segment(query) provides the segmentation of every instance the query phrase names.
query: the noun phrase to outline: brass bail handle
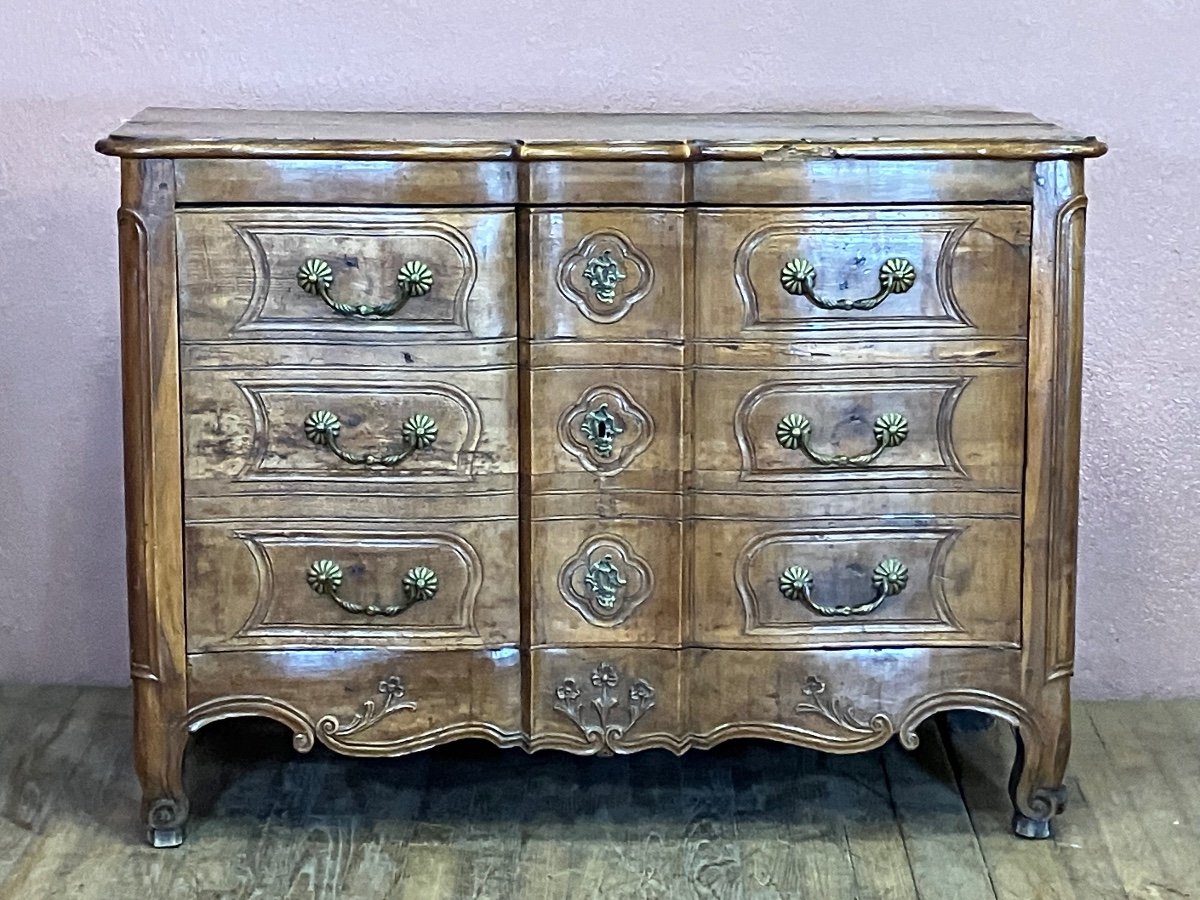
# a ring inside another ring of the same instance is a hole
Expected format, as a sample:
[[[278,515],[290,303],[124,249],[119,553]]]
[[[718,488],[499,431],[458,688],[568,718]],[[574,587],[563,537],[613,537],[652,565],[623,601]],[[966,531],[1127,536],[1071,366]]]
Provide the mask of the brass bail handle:
[[[778,590],[788,600],[804,602],[816,612],[825,616],[847,616],[868,614],[878,608],[887,597],[900,594],[908,584],[908,569],[899,559],[889,558],[879,562],[872,572],[872,582],[875,593],[869,601],[854,605],[828,605],[818,602],[813,595],[813,577],[808,569],[800,565],[789,566],[778,577]]]
[[[338,416],[329,410],[314,410],[306,416],[303,425],[307,439],[318,446],[328,447],[340,460],[356,465],[394,467],[405,461],[417,451],[427,449],[435,443],[438,433],[437,423],[431,416],[420,413],[409,416],[401,426],[401,436],[404,446],[396,452],[379,455],[371,453],[359,454],[348,451],[341,447],[339,441],[342,424]]]
[[[341,303],[330,295],[334,279],[333,269],[324,259],[314,257],[303,261],[297,273],[297,282],[304,291],[320,298],[332,309],[341,315],[369,318],[385,318],[395,313],[412,298],[426,295],[433,289],[434,275],[428,265],[418,260],[411,260],[402,265],[397,276],[398,296],[390,302],[376,305]]]
[[[873,433],[876,443],[873,450],[858,455],[824,454],[812,447],[812,424],[804,414],[792,413],[785,416],[777,423],[776,438],[779,444],[789,450],[799,450],[817,465],[828,467],[864,467],[875,461],[886,449],[900,446],[908,437],[909,424],[905,416],[896,412],[889,412],[877,417],[873,424]]]
[[[432,600],[438,591],[439,579],[433,569],[423,565],[410,568],[403,577],[401,585],[403,599],[389,605],[360,604],[341,596],[339,592],[345,576],[340,565],[332,559],[319,559],[312,563],[306,573],[306,580],[310,588],[319,595],[328,596],[348,612],[373,616],[393,617],[417,603]]]
[[[818,295],[815,290],[817,275],[816,269],[810,261],[800,256],[785,263],[780,272],[780,281],[785,291],[793,295],[805,297],[811,303],[819,308],[827,310],[871,310],[892,294],[903,294],[912,288],[916,279],[916,269],[910,261],[902,257],[888,258],[881,266],[879,272],[880,290],[872,296],[858,299],[830,299]]]

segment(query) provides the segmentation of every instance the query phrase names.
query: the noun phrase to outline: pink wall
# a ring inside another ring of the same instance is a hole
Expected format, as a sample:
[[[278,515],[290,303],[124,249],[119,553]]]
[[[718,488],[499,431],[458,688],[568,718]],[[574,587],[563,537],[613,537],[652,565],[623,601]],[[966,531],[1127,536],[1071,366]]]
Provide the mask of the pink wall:
[[[418,109],[710,110],[987,104],[1030,111],[1106,138],[1112,153],[1092,166],[1085,395],[1078,688],[1084,696],[1200,694],[1200,603],[1196,601],[1200,468],[1195,448],[1200,425],[1200,317],[1194,310],[1200,273],[1199,4],[1185,0],[926,0],[919,2],[762,0],[609,0],[599,3],[439,0],[395,5],[368,0],[210,0],[186,4],[159,0],[3,0],[4,52],[0,57],[0,112],[6,138],[0,170],[0,679],[113,682],[126,680],[115,227],[117,165],[92,153],[92,143],[122,118],[149,104]]]

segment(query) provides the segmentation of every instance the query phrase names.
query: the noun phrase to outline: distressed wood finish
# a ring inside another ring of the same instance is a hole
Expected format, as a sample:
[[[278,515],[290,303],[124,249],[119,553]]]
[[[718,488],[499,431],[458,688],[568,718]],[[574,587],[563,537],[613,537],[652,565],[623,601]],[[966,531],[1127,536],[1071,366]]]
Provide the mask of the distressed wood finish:
[[[826,337],[913,337],[928,340],[987,337],[1025,337],[1029,275],[1030,212],[1026,207],[880,207],[870,208],[775,210],[703,210],[700,215],[697,252],[699,287],[696,334],[715,339],[811,340]],[[815,269],[815,294],[829,301],[870,297],[878,292],[880,267],[890,258],[903,258],[914,267],[914,283],[906,292],[889,295],[872,309],[824,309],[783,289],[780,271],[794,258],[806,259]]]
[[[1017,647],[1020,639],[1020,522],[1015,518],[895,517],[886,519],[763,522],[735,520],[697,520],[693,525],[697,565],[691,601],[691,641],[706,646],[770,647],[983,644]],[[878,594],[872,577],[878,564],[893,558],[905,567],[906,583],[897,594],[884,597],[878,608],[864,614],[826,615],[802,598],[785,596],[779,582],[789,567],[802,566],[813,575],[812,599],[816,604],[864,604]]]
[[[345,209],[268,208],[183,211],[178,216],[181,336],[184,341],[281,341],[312,336],[368,341],[513,336],[516,330],[513,303],[513,217],[511,213]],[[377,306],[398,299],[397,274],[405,263],[418,260],[430,268],[433,280],[429,293],[408,299],[396,313],[383,319],[341,315],[298,284],[297,272],[309,258],[323,259],[332,269],[331,297],[342,304]]]
[[[272,520],[201,521],[186,528],[188,650],[193,651],[263,648],[300,650],[319,647],[376,646],[427,648],[517,645],[520,636],[517,577],[517,520],[513,518],[431,524],[426,519],[370,521],[316,519],[299,525]],[[331,595],[316,592],[306,577],[317,560],[329,560],[339,567],[343,576],[338,594],[348,604],[383,609],[404,607],[394,614],[371,614],[344,609]],[[436,593],[428,600],[412,601],[401,587],[407,572],[420,565],[431,569],[438,579]]]
[[[1010,436],[1022,433],[1024,420],[1024,367],[880,366],[855,370],[847,366],[795,367],[728,371],[700,366],[693,375],[693,397],[700,414],[695,422],[693,473],[705,487],[749,485],[778,490],[825,490],[839,487],[958,490],[1020,490],[1025,452]],[[903,441],[883,448],[875,459],[855,466],[822,462],[825,457],[858,457],[877,448],[876,423],[883,416],[903,417]],[[791,416],[803,416],[810,422],[811,436],[806,443],[817,455],[817,461],[780,439],[779,428]]]
[[[182,776],[187,700],[184,649],[185,644],[178,326],[176,298],[175,231],[172,162],[163,160],[131,161],[122,163],[121,207],[118,213],[120,244],[122,351],[122,377],[125,395],[124,426],[127,548],[131,670],[134,688],[135,765],[143,788],[142,815],[153,841],[166,844],[178,843],[189,811]]]
[[[1045,838],[1065,799],[1073,645],[1084,211],[1082,161],[1105,147],[1027,116],[990,111],[694,116],[379,114],[149,110],[97,146],[124,159],[120,218],[135,755],[152,843],[178,844],[187,810],[181,764],[188,733],[223,718],[265,715],[291,728],[296,748],[390,757],[468,736],[507,746],[607,755],[658,747],[677,753],[745,736],[840,753],[916,743],[918,727],[937,712],[965,708],[998,716],[1019,734],[1010,790],[1017,834]],[[869,893],[915,896],[922,837],[913,845],[851,849],[871,863]],[[407,297],[396,276],[415,260],[429,266],[430,291]],[[890,756],[888,776],[910,806],[921,802],[906,762]],[[819,813],[796,799],[784,830],[810,828]],[[307,290],[325,279],[338,311]],[[858,883],[830,868],[825,887]],[[309,257],[329,265],[297,277]],[[972,774],[963,790],[993,790]]]

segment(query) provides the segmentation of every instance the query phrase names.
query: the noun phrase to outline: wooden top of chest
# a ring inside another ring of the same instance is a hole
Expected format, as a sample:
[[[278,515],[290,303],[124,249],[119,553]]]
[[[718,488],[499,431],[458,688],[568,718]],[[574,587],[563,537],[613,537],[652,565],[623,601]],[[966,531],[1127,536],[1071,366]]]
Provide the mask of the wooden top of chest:
[[[839,158],[886,159],[925,158],[1045,159],[1100,156],[1107,148],[1096,138],[1076,135],[1029,115],[992,110],[944,109],[898,112],[866,111],[839,112],[719,113],[704,115],[645,114],[336,112],[147,108],[96,145],[101,153],[126,157],[229,158],[309,158],[401,160],[483,160],[554,159],[638,160]]]

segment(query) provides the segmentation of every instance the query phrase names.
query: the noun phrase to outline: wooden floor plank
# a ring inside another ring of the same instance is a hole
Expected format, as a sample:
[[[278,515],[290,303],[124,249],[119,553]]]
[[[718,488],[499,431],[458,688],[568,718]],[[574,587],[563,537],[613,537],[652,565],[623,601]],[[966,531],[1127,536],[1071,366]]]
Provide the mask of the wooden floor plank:
[[[991,898],[995,896],[987,866],[972,826],[939,730],[932,720],[919,728],[920,744],[915,751],[904,751],[895,741],[886,747],[882,755],[886,781],[904,842],[917,894],[923,898]]]
[[[1012,808],[1007,789],[1008,777],[1016,744],[1007,725],[997,723],[985,728],[957,728],[952,716],[949,720],[950,747],[960,788],[987,867],[995,895],[1002,900],[1071,900],[1077,896],[1067,874],[1057,860],[1053,842],[1018,840],[1011,833]],[[1078,900],[1095,900],[1088,896]]]
[[[5,900],[155,898],[375,898],[526,900],[659,900],[791,900],[796,897],[984,900],[991,897],[1160,900],[1200,896],[1200,754],[1200,702],[1077,704],[1067,810],[1050,842],[1026,842],[1011,837],[1006,780],[1014,745],[1005,727],[950,730],[946,747],[937,728],[923,727],[921,748],[911,754],[892,744],[878,752],[839,758],[761,741],[739,741],[679,759],[660,751],[604,761],[548,752],[534,757],[466,742],[395,760],[348,760],[320,750],[298,757],[277,725],[251,721],[215,725],[196,740],[187,760],[194,815],[184,847],[158,852],[144,845],[136,814],[138,790],[130,765],[131,722],[126,691],[0,687],[0,895]]]
[[[1082,735],[1076,741],[1092,748],[1092,757],[1106,765],[1092,765],[1079,776],[1092,803],[1106,807],[1105,836],[1113,859],[1130,897],[1140,898],[1200,896],[1200,837],[1197,832],[1197,810],[1192,807],[1200,795],[1200,785],[1188,784],[1188,778],[1200,775],[1200,766],[1195,764],[1197,741],[1186,737],[1186,716],[1162,713],[1162,704],[1145,701],[1135,703],[1100,703],[1087,705]]]

